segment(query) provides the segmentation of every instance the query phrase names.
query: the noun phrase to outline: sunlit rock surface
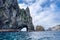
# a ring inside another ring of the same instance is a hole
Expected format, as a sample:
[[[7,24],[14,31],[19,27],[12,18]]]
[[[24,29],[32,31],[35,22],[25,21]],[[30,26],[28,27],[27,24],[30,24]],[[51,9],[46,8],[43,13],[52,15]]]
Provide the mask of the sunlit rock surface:
[[[25,27],[26,27],[28,31],[33,31],[34,29],[34,27],[32,23],[32,19],[30,15],[30,12],[28,7],[25,9],[19,9],[19,8],[17,0],[0,0],[0,29],[20,29],[20,30]]]
[[[60,31],[60,25],[56,25],[56,26],[49,28],[48,31]]]
[[[44,31],[46,30],[42,27],[44,26],[36,26],[36,30],[34,31]]]

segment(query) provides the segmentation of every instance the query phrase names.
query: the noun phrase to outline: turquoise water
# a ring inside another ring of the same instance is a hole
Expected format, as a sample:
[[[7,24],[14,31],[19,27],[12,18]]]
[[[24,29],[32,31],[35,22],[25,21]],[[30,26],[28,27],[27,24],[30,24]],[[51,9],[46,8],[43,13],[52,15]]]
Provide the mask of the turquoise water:
[[[0,40],[60,40],[60,31],[53,31],[55,32],[51,31],[46,31],[42,32],[0,32]]]

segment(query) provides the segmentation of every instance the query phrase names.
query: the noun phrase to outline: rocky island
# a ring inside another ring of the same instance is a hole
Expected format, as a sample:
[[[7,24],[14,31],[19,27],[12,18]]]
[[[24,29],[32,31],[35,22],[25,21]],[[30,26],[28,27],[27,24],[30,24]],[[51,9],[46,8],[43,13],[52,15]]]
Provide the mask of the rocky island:
[[[45,31],[44,27],[40,25],[38,25],[37,27],[36,25],[36,30],[34,31]]]
[[[21,9],[19,8],[17,0],[0,0],[0,31],[20,31],[22,28],[26,27],[27,29],[27,31],[33,31],[34,29],[34,27],[32,23],[32,17],[30,15],[30,11],[28,6],[26,9]]]

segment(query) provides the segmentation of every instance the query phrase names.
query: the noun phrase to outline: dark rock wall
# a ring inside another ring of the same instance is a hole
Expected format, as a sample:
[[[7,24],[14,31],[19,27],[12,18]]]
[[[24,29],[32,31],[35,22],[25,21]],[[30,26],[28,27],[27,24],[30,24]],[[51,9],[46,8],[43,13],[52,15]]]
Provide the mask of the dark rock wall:
[[[27,27],[29,32],[30,31],[34,30],[34,27],[32,23],[32,17],[31,19],[29,8],[27,6],[26,10],[24,9],[19,9],[19,7],[17,1],[18,0],[0,0],[0,29],[20,29],[20,30],[25,27],[25,24],[27,26],[26,29]]]

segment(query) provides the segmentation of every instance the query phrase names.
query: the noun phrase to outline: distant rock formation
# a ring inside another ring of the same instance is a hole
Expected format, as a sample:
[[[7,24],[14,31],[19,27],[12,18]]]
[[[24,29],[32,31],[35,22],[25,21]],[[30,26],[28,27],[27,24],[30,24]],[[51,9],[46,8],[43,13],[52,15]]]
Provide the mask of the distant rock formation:
[[[20,29],[20,30],[25,27],[27,28],[27,31],[33,31],[34,29],[34,27],[32,23],[32,17],[31,19],[29,8],[27,6],[26,10],[24,9],[19,9],[19,8],[17,0],[0,0],[0,29]]]
[[[46,30],[42,27],[44,26],[36,26],[36,30],[34,31],[44,31]]]
[[[57,25],[53,27],[48,29],[48,31],[59,31],[60,29],[60,25]]]

